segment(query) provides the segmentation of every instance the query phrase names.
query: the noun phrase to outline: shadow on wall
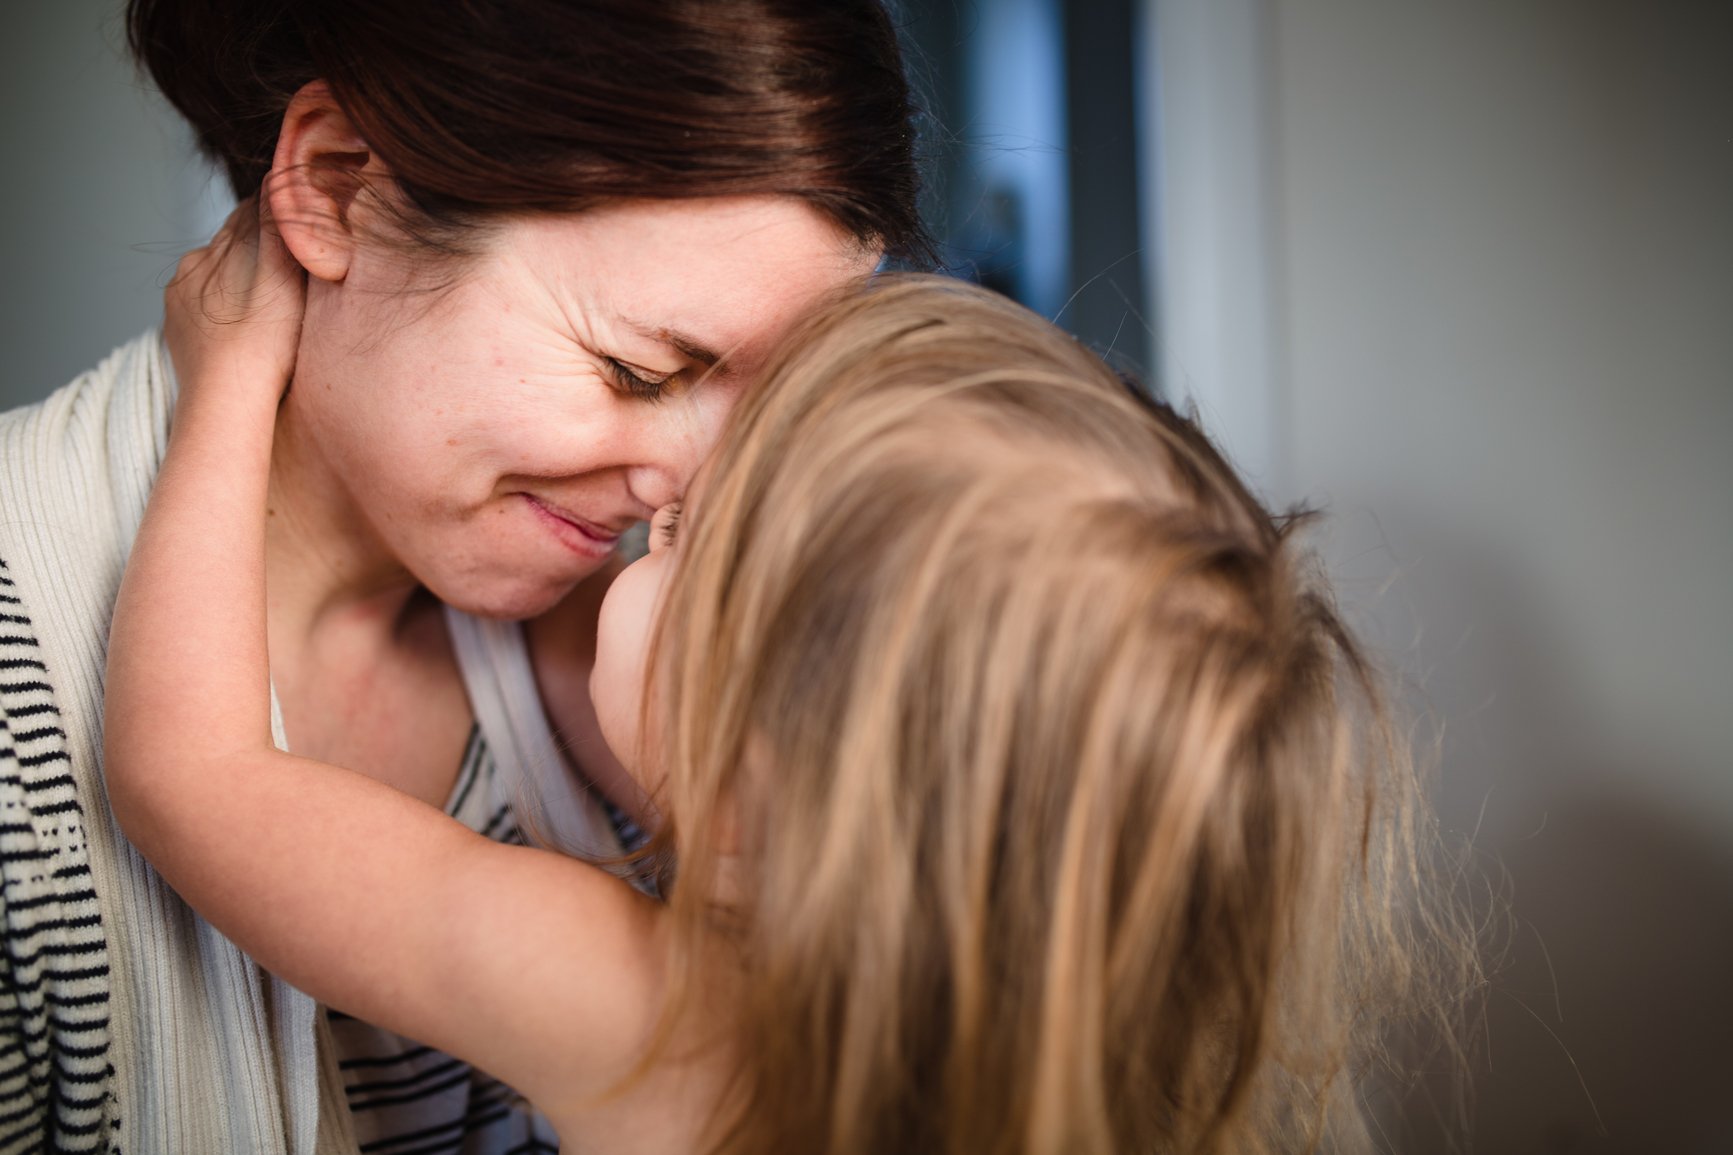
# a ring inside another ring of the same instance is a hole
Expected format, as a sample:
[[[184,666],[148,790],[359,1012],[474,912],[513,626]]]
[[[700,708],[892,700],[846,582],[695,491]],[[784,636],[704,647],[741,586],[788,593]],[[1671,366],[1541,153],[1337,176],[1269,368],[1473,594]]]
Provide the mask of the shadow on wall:
[[[1733,1115],[1726,1092],[1733,1083],[1733,1052],[1726,1043],[1733,1007],[1733,859],[1680,823],[1628,798],[1612,794],[1562,795],[1548,802],[1546,828],[1501,852],[1514,883],[1517,926],[1507,968],[1497,976],[1488,1012],[1489,1048],[1480,1061],[1473,1151],[1577,1155],[1722,1155],[1733,1150]]]
[[[1402,1155],[1443,1155],[1463,1149],[1485,1155],[1727,1155],[1733,1151],[1733,1113],[1727,1095],[1733,1076],[1733,851],[1688,813],[1662,811],[1641,783],[1702,777],[1701,768],[1678,765],[1679,752],[1659,748],[1641,765],[1572,678],[1568,648],[1545,599],[1528,596],[1523,579],[1488,542],[1454,535],[1412,511],[1387,523],[1403,526],[1405,543],[1390,543],[1379,528],[1375,544],[1332,541],[1345,603],[1371,606],[1364,632],[1416,673],[1424,716],[1450,719],[1442,751],[1440,813],[1447,830],[1473,837],[1482,870],[1505,877],[1509,903],[1505,941],[1495,944],[1492,983],[1472,1058],[1472,1130],[1465,1143],[1453,1144],[1416,1118]],[[1391,553],[1425,559],[1400,565],[1391,581]]]

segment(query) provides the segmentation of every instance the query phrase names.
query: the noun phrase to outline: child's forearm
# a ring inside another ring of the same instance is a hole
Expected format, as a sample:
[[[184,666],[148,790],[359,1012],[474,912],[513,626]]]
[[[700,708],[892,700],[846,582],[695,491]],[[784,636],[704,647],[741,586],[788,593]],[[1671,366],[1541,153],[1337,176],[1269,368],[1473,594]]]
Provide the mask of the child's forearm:
[[[142,823],[152,802],[171,803],[177,790],[195,788],[178,771],[232,762],[236,755],[270,749],[269,684],[264,582],[264,521],[273,425],[280,384],[257,378],[272,371],[237,358],[200,367],[205,380],[185,382],[167,455],[135,544],[115,610],[109,656],[106,733],[111,797],[135,840],[150,836]]]
[[[129,835],[154,862],[158,845],[172,846],[175,823],[191,821],[208,775],[235,765],[238,756],[272,752],[264,579],[264,530],[275,414],[294,363],[304,298],[304,276],[250,201],[237,208],[211,245],[186,255],[165,295],[164,337],[182,379],[169,444],[122,583],[111,628],[105,695],[105,768],[111,803]]]
[[[170,288],[167,331],[183,381],[170,444],[123,581],[110,633],[104,760],[111,806],[129,838],[188,903],[263,966],[322,1001],[471,1060],[535,1097],[582,1097],[613,1085],[635,1061],[651,1020],[659,953],[654,906],[616,879],[565,856],[493,843],[425,804],[357,773],[279,752],[271,743],[265,576],[266,507],[276,409],[293,360],[300,302],[254,291],[275,283],[265,258],[249,267],[247,250],[215,247],[197,252],[242,289],[242,320],[225,327],[200,306],[215,296],[208,281],[179,280]]]

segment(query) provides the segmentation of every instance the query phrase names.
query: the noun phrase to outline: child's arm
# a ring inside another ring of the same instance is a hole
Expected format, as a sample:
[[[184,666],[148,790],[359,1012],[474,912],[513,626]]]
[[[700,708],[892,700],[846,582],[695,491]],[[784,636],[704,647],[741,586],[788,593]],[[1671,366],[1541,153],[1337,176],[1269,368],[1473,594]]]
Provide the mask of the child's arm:
[[[169,449],[128,565],[112,624],[106,691],[105,770],[113,811],[136,846],[191,905],[268,969],[332,1006],[476,1062],[547,1108],[605,1087],[630,1068],[656,1014],[660,940],[653,905],[605,873],[560,855],[493,843],[423,803],[350,771],[279,752],[271,743],[264,577],[264,522],[273,426],[300,328],[301,274],[268,228],[262,236],[239,209],[211,249],[189,254],[168,294],[165,330],[182,379]]]

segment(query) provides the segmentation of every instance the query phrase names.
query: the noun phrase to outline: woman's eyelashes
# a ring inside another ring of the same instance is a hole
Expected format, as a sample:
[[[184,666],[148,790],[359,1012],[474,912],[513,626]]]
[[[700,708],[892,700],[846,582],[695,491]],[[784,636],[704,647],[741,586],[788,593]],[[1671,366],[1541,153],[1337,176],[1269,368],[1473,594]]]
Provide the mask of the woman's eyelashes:
[[[654,401],[660,399],[669,385],[680,375],[678,370],[663,374],[652,373],[637,367],[630,366],[612,357],[603,356],[602,360],[610,375],[618,386],[629,394],[640,399]]]

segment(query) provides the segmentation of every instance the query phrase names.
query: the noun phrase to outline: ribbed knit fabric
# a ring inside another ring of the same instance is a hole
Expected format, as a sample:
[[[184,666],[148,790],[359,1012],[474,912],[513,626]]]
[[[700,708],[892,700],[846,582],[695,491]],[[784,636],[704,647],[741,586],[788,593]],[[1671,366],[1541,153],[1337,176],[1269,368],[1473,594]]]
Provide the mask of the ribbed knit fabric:
[[[119,1152],[128,1155],[352,1155],[356,1150],[328,1037],[312,1000],[268,975],[186,906],[124,840],[109,810],[100,766],[103,670],[110,618],[124,564],[166,444],[175,383],[156,334],[146,334],[41,403],[0,417],[0,774],[0,1152]]]

